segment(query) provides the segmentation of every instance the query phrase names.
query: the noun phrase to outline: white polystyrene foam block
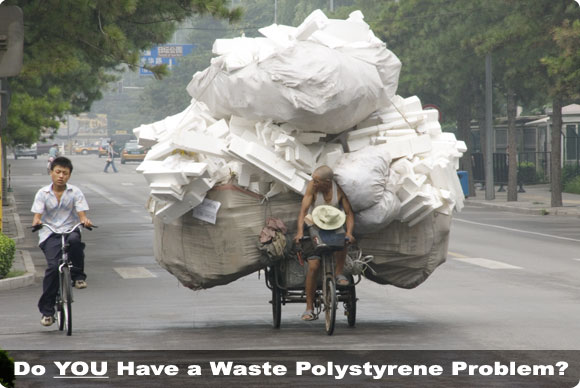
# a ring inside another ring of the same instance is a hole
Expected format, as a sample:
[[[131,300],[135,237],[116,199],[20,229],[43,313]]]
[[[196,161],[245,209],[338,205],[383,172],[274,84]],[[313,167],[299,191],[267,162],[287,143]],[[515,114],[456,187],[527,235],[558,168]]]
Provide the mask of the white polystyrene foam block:
[[[312,154],[308,148],[300,143],[296,142],[295,147],[295,159],[297,163],[301,165],[305,169],[311,169],[315,163],[315,159],[313,158]]]
[[[272,24],[272,25],[265,27],[259,29],[258,31],[277,45],[284,48],[289,47],[293,44],[296,32],[296,28],[294,27],[283,25]]]
[[[174,148],[186,151],[221,157],[225,156],[223,149],[226,148],[226,142],[222,139],[216,138],[198,133],[190,132],[182,132],[174,137],[172,141]]]
[[[156,185],[156,184],[163,183],[176,185],[176,186],[188,184],[190,181],[188,177],[181,171],[159,169],[151,171],[144,171],[143,174],[148,183]]]
[[[435,121],[427,121],[429,122],[424,122],[420,124],[417,128],[417,130],[423,133],[426,133],[434,137],[437,135],[442,133],[441,126],[439,122]]]
[[[207,126],[206,133],[214,137],[219,138],[225,138],[229,133],[229,128],[225,120],[221,119],[208,127]]]
[[[308,145],[313,144],[319,142],[321,138],[325,137],[326,135],[325,133],[315,132],[304,132],[296,134],[296,139],[301,143],[305,145]]]
[[[367,137],[362,137],[350,140],[347,140],[348,148],[350,152],[358,151],[359,150],[371,145],[371,139],[368,135]]]
[[[169,203],[164,207],[154,214],[161,219],[165,223],[170,223],[174,221],[198,205],[204,200],[205,194],[201,196],[193,192],[187,192],[184,196],[183,201],[176,201],[172,203]]]
[[[230,132],[236,135],[240,135],[246,130],[250,131],[254,131],[256,123],[255,121],[246,119],[238,116],[232,115],[229,122],[229,126]]]
[[[380,131],[379,126],[375,125],[370,127],[358,129],[350,132],[347,135],[347,140],[349,141],[370,136],[376,134]]]
[[[150,149],[145,156],[144,160],[159,160],[164,158],[170,154],[176,149],[175,145],[169,141],[165,141],[157,144]]]
[[[181,171],[187,176],[197,177],[205,174],[208,168],[208,164],[206,163],[201,163],[190,161],[192,162],[186,162],[181,164],[180,167]]]
[[[297,28],[295,32],[294,36],[296,40],[306,40],[316,31],[324,29],[324,28],[328,22],[328,18],[321,10],[317,9],[310,14]]]
[[[347,20],[332,19],[328,19],[327,23],[323,31],[347,43],[351,43],[363,41],[367,41],[369,26],[364,22],[355,22]]]
[[[397,106],[398,109],[404,113],[406,113],[416,111],[422,111],[422,107],[420,99],[416,96],[410,96],[412,97],[405,98],[402,104],[398,105]]]

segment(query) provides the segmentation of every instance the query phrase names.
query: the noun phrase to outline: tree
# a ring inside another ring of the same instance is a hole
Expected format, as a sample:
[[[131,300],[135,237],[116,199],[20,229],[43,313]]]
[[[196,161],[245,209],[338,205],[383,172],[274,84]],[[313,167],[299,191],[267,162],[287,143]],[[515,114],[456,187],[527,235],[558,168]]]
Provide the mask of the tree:
[[[550,83],[549,93],[553,100],[552,126],[551,175],[551,207],[562,207],[561,153],[562,109],[564,100],[570,100],[580,97],[580,91],[578,87],[580,83],[580,22],[577,18],[578,8],[575,3],[571,4],[558,1],[553,7],[554,11],[553,22],[548,31],[547,38],[553,44],[551,52],[542,58],[542,63],[547,67]]]
[[[242,15],[239,8],[231,10],[227,7],[228,0],[90,0],[82,3],[72,0],[49,1],[19,0],[8,0],[6,4],[16,4],[23,9],[25,23],[24,66],[20,75],[9,80],[12,96],[8,119],[8,132],[4,139],[11,143],[33,143],[45,128],[57,128],[67,113],[75,114],[89,110],[93,102],[102,96],[101,90],[110,82],[117,78],[112,72],[121,71],[121,63],[133,70],[139,67],[139,53],[155,44],[165,42],[171,37],[177,23],[194,14],[207,14],[236,21]],[[163,65],[150,68],[159,77],[165,75],[167,70]]]

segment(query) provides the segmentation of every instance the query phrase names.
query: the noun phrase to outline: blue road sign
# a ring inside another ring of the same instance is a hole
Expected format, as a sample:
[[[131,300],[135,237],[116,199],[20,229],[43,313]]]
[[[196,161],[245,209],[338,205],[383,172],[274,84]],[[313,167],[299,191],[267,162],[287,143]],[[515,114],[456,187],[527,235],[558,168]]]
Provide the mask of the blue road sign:
[[[177,64],[177,59],[191,53],[196,45],[190,44],[166,44],[153,47],[149,50],[144,51],[141,57],[141,65],[153,65],[166,64],[170,69]],[[140,75],[154,75],[151,71],[140,67]]]

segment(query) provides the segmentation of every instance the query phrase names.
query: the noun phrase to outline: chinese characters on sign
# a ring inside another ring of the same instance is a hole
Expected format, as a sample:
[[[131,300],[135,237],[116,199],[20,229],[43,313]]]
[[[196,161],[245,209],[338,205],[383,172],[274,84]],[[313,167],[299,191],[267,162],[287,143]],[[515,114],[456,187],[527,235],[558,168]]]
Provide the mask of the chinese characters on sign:
[[[162,64],[166,64],[170,69],[177,64],[177,58],[190,54],[195,46],[191,44],[165,44],[167,45],[157,46],[143,52],[141,58],[141,65],[148,65],[153,66]],[[152,72],[144,68],[140,68],[140,75],[152,75]]]

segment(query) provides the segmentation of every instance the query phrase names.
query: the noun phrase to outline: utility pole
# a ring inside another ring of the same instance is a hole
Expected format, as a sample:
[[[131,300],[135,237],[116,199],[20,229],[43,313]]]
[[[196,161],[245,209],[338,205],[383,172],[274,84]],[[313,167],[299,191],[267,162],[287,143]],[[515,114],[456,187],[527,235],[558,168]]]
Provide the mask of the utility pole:
[[[333,12],[334,12],[334,0],[330,0],[330,11]]]
[[[274,24],[277,24],[277,17],[278,5],[278,1],[276,0],[274,0]]]
[[[493,121],[492,106],[492,60],[491,53],[487,53],[485,60],[485,112],[486,150],[485,179],[485,187],[486,185],[485,196],[486,201],[495,199],[495,192],[493,170],[493,126],[492,119]]]
[[[1,177],[0,182],[0,232],[2,229],[2,208],[6,190],[6,149],[5,134],[7,119],[7,110],[10,99],[10,92],[8,86],[8,77],[12,77],[19,74],[23,65],[23,45],[24,39],[23,16],[22,10],[16,6],[4,6],[0,8],[0,173]]]

